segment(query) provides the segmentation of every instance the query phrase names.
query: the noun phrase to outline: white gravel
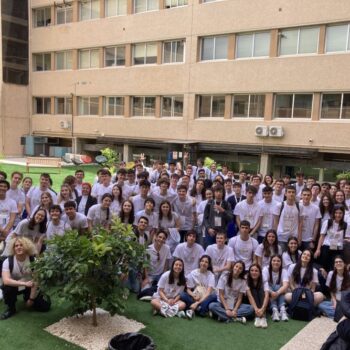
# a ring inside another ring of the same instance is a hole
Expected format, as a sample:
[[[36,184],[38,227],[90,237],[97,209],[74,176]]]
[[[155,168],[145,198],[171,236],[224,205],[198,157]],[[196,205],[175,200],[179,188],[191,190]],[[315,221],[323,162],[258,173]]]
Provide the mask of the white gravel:
[[[324,342],[328,337],[335,329],[337,325],[333,320],[325,317],[317,317],[306,325],[303,329],[296,334],[288,343],[283,346],[280,350],[319,350]]]
[[[67,341],[75,344],[89,350],[104,350],[106,349],[111,338],[119,334],[130,332],[136,332],[145,327],[143,324],[119,315],[114,315],[112,318],[109,313],[102,309],[97,309],[98,321],[98,326],[96,327],[92,326],[92,313],[90,310],[81,316],[75,316],[61,319],[60,321],[45,328],[46,331]]]

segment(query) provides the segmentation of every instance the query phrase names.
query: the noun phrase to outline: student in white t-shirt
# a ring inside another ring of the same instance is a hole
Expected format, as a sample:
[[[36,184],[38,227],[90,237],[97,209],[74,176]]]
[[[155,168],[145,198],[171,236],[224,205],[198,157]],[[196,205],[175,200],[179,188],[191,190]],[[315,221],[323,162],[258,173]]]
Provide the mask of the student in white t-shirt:
[[[11,185],[5,180],[0,180],[0,241],[5,240],[7,236],[11,231],[14,225],[15,219],[18,212],[16,202],[12,199],[6,197],[7,192]]]
[[[95,226],[99,225],[103,226],[108,229],[109,229],[111,222],[112,216],[110,210],[110,206],[112,202],[113,198],[111,194],[107,193],[105,193],[102,197],[102,199],[101,204],[97,204],[92,206],[89,210],[87,216],[89,228],[89,230],[92,230]]]
[[[269,286],[270,306],[272,310],[272,321],[288,321],[288,316],[286,310],[284,297],[289,285],[288,275],[286,270],[283,269],[282,263],[282,259],[281,255],[272,255],[269,266],[263,267],[263,282]]]
[[[157,291],[153,296],[151,303],[153,310],[154,315],[159,312],[165,317],[170,317],[179,314],[180,316],[180,312],[186,308],[186,304],[180,300],[180,295],[184,290],[186,285],[186,281],[184,273],[184,264],[182,260],[177,258],[173,262],[170,270],[163,273],[158,282],[158,287]]]
[[[302,287],[310,289],[314,294],[314,305],[316,306],[321,303],[324,299],[324,295],[320,292],[316,292],[316,287],[319,282],[318,278],[318,274],[317,270],[313,266],[313,255],[311,250],[307,249],[302,252],[302,253],[300,258],[297,263],[289,266],[288,270],[289,286],[291,291],[293,291],[295,288]],[[292,301],[292,293],[290,292],[285,295],[285,299],[288,304]]]
[[[293,264],[296,264],[300,257],[302,252],[298,249],[298,241],[296,237],[291,237],[288,239],[287,246],[287,250],[282,254],[283,268],[288,271],[289,266]]]
[[[121,186],[118,184],[114,184],[112,187],[112,192],[113,200],[110,206],[110,209],[113,216],[119,216],[120,210],[121,210],[121,206],[123,201],[122,190]]]
[[[214,318],[216,318],[220,321],[227,322],[235,321],[243,323],[246,323],[246,317],[250,316],[254,313],[253,306],[246,304],[242,304],[243,296],[246,292],[247,286],[245,278],[245,266],[243,261],[237,261],[231,266],[229,271],[221,275],[217,285],[217,301],[210,304],[209,308],[212,313]]]
[[[13,199],[16,202],[18,210],[14,224],[14,226],[18,224],[20,221],[21,217],[25,204],[25,195],[23,191],[19,188],[19,183],[20,185],[23,175],[23,174],[17,171],[14,171],[11,175],[11,182],[10,187],[6,194],[7,198]]]
[[[217,299],[214,293],[215,285],[215,278],[212,269],[211,258],[207,255],[203,255],[199,261],[199,267],[189,273],[186,278],[187,280],[187,285],[186,292],[181,293],[181,299],[186,305],[187,310],[186,315],[190,319],[194,312],[198,312],[199,316],[205,316],[209,310],[209,304]]]
[[[76,211],[76,202],[72,201],[69,201],[64,204],[64,209],[66,216],[66,221],[70,224],[71,228],[76,230],[82,235],[87,233],[88,229],[88,224],[87,217],[84,215]]]
[[[268,230],[265,237],[263,241],[257,248],[255,252],[255,262],[259,264],[262,268],[267,267],[269,266],[270,262],[272,256],[277,254],[280,255],[282,254],[282,250],[280,246],[278,244],[278,238],[275,230],[271,229],[269,230]]]
[[[244,262],[246,270],[247,268],[248,270],[253,261],[254,254],[258,246],[257,240],[249,236],[250,229],[250,225],[248,221],[244,220],[240,224],[239,234],[229,240],[228,246],[232,248],[233,252],[234,260],[239,261],[240,260]]]
[[[62,220],[62,210],[60,206],[58,205],[53,205],[50,209],[50,220],[48,223],[46,231],[46,237],[49,241],[51,239],[56,235],[62,236],[64,235],[66,231],[71,229],[71,227],[68,222]]]

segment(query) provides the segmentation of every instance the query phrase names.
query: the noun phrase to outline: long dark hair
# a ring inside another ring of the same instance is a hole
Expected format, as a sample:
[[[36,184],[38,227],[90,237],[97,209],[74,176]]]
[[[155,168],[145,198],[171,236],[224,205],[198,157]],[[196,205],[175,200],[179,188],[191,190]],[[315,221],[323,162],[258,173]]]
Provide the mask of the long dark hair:
[[[159,220],[160,222],[163,218],[163,214],[161,208],[163,204],[167,204],[169,207],[169,212],[167,216],[167,218],[170,222],[171,221],[173,217],[172,212],[172,210],[170,202],[168,200],[164,200],[160,203],[159,208]]]
[[[203,188],[201,192],[202,200],[205,200],[205,189],[206,191],[205,185],[205,181],[202,179],[198,179],[194,184],[190,192],[190,196],[192,197],[196,197],[197,193],[196,188],[196,186],[199,181],[203,182]]]
[[[255,263],[250,266],[247,277],[247,284],[250,289],[254,289],[258,290],[262,288],[263,287],[262,270],[260,265]],[[255,267],[259,270],[259,275],[256,285],[250,274],[251,270],[254,266]]]
[[[101,204],[105,198],[110,198],[112,202],[113,200],[113,195],[112,195],[109,193],[104,193],[102,196],[101,200]],[[107,207],[106,210],[106,221],[108,221],[110,217],[110,207]]]
[[[30,219],[28,225],[28,229],[33,230],[36,224],[35,220],[35,216],[40,210],[44,212],[45,216],[43,221],[40,223],[39,224],[39,231],[40,233],[44,233],[46,232],[47,220],[47,213],[45,209],[40,207],[34,212],[33,216]]]
[[[299,260],[300,256],[299,255],[298,245],[298,241],[296,237],[292,236],[293,237],[289,237],[287,243],[287,253],[289,256],[291,261],[295,263]],[[294,254],[295,254],[295,259],[293,259],[292,254],[293,254],[290,249],[289,244],[290,240],[291,241],[294,240],[297,244],[297,248]]]
[[[328,223],[327,230],[333,225],[335,218],[335,213],[337,210],[341,210],[343,214],[343,216],[339,223],[338,227],[338,231],[345,230],[346,230],[347,225],[344,220],[345,212],[345,208],[343,205],[335,204],[333,208],[332,214],[332,218],[328,220]],[[344,234],[345,236],[345,231]]]
[[[301,273],[302,263],[301,259],[298,260],[294,268],[292,273],[292,277],[296,284],[298,284],[305,287],[306,286],[313,281],[313,262],[312,264],[313,259],[313,254],[311,250],[310,249],[306,249],[302,252],[308,251],[310,253],[311,257],[310,262],[309,262],[307,267],[303,278],[301,280]]]
[[[182,263],[182,270],[179,275],[179,280],[177,284],[178,286],[182,286],[186,285],[186,280],[184,272],[184,263],[182,259],[178,258],[175,258],[173,262],[170,270],[168,283],[171,285],[172,284],[175,282],[174,270],[173,269],[176,262],[179,261]]]
[[[245,273],[245,264],[242,260],[238,260],[233,264],[231,269],[230,270],[229,275],[227,281],[227,286],[229,286],[231,287],[233,280],[233,270],[235,265],[237,264],[241,264],[243,269],[242,270],[242,271],[238,277],[240,279],[244,279]]]
[[[210,256],[205,254],[203,255],[202,255],[199,261],[199,265],[200,267],[200,262],[205,258],[209,259],[208,260],[208,268],[207,270],[212,272],[213,271],[212,264],[212,260]]]
[[[328,211],[330,215],[331,215],[333,211],[334,203],[332,198],[329,194],[325,194],[321,197],[320,201],[319,206],[322,218],[323,218],[326,212],[326,208],[323,204],[323,199],[328,197],[329,203]]]
[[[135,219],[134,208],[134,207],[133,203],[129,200],[124,200],[121,205],[120,215],[119,213],[119,215],[122,222],[123,224],[124,222],[126,217],[123,209],[123,206],[125,202],[129,202],[131,204],[131,208],[132,208],[128,218],[128,224],[133,224]]]
[[[277,258],[275,257],[279,258],[281,264],[278,272],[278,278],[276,284],[280,284],[281,282],[281,277],[283,268],[282,259],[281,255],[276,254],[271,257],[269,265],[269,283],[271,284],[273,283],[272,274],[273,270],[272,269],[272,259]]]
[[[344,206],[345,209],[348,209],[348,206],[347,208],[345,197],[346,199],[344,191],[340,189],[339,189],[335,192],[334,197],[334,203],[335,205],[339,204],[343,206]],[[336,194],[339,192],[341,192],[343,195],[344,200],[341,203],[337,203],[336,200]]]
[[[263,255],[266,257],[270,257],[271,255],[271,254],[278,254],[279,251],[278,246],[278,239],[276,231],[272,229],[269,229],[266,233],[266,234],[263,240]],[[271,252],[271,247],[268,241],[267,237],[269,233],[270,233],[274,234],[275,240],[275,241],[272,246],[273,248],[273,253],[272,253]]]
[[[344,260],[340,255],[336,255],[338,256],[335,256],[334,261],[337,259],[341,259],[344,263],[343,281],[342,282],[341,286],[340,291],[349,290],[350,286],[350,277],[349,272],[346,267]],[[336,293],[337,291],[336,279],[338,274],[338,273],[335,267],[330,281],[329,289],[331,293]]]
[[[122,188],[119,184],[115,184],[114,186],[113,184],[112,191],[113,194],[113,191],[114,187],[118,187],[119,191],[119,193],[118,197],[116,197],[112,194],[113,198],[114,201],[115,199],[120,203],[121,203],[123,198],[122,195]]]

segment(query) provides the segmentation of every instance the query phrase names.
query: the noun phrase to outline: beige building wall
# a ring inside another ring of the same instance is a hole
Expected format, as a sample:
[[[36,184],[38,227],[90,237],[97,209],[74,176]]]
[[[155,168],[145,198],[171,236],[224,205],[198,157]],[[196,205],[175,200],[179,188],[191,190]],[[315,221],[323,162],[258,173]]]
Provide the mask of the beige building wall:
[[[99,96],[114,95],[127,97],[141,95],[159,96],[168,95],[184,95],[184,114],[182,118],[79,116],[74,116],[74,136],[81,138],[112,137],[159,141],[177,140],[216,143],[253,145],[285,147],[303,147],[324,151],[350,152],[349,124],[348,120],[319,120],[320,92],[343,92],[350,91],[349,75],[350,67],[349,53],[301,55],[255,59],[235,59],[220,61],[198,62],[199,43],[202,36],[222,34],[232,34],[270,29],[276,42],[271,52],[276,51],[278,35],[274,29],[342,22],[350,22],[350,1],[344,0],[335,2],[323,0],[270,0],[262,1],[228,0],[201,4],[194,0],[184,7],[66,24],[30,30],[31,53],[52,52],[71,49],[96,48],[119,44],[130,44],[142,42],[158,42],[171,39],[186,39],[185,64],[164,64],[64,71],[31,72],[31,95],[44,97],[61,96]],[[233,119],[226,113],[225,118],[197,118],[197,94],[217,94],[226,95],[226,101],[235,93],[266,93],[265,119]],[[270,117],[273,105],[272,96],[273,92],[306,92],[314,94],[313,118],[305,120],[275,120]],[[33,134],[72,137],[72,130],[60,129],[60,120],[72,121],[72,116],[36,115],[31,118]],[[260,138],[254,135],[256,125],[275,125],[284,127],[284,138]],[[31,7],[53,5],[55,1],[41,0],[31,0]],[[235,39],[232,35],[231,46]]]

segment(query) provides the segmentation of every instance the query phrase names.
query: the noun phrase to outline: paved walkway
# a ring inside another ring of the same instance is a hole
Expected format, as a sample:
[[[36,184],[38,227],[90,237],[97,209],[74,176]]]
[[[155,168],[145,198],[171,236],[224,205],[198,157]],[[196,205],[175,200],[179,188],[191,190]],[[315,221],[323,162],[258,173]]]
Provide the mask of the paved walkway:
[[[319,350],[324,342],[328,337],[335,329],[337,325],[333,320],[325,317],[317,317],[309,323],[291,339],[288,343],[283,346],[280,350]]]

